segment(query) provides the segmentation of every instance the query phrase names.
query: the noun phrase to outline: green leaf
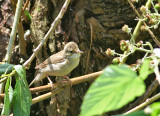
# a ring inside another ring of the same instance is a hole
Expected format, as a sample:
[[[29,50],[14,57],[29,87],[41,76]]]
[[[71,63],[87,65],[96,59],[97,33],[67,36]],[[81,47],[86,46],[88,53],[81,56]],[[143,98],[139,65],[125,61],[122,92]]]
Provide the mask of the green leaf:
[[[9,82],[10,82],[10,78],[8,78],[6,83],[5,90],[4,104],[4,105],[1,115],[4,115],[9,116],[9,114],[11,106],[13,95],[13,90]]]
[[[23,86],[25,86],[23,82],[21,80],[17,80],[16,83],[15,90],[14,88],[14,93],[13,108],[13,115],[18,116],[29,116],[30,114],[31,99],[27,89]]]
[[[151,70],[150,71],[150,67],[149,63],[150,65],[150,60],[148,59],[146,59],[143,63],[139,72],[139,75],[144,81],[148,76],[150,74],[154,72]]]
[[[12,86],[10,84],[9,89],[9,95],[10,107],[11,107],[13,100],[13,92],[14,94]]]
[[[32,103],[32,99],[31,94],[29,90],[29,88],[26,78],[26,72],[24,67],[20,65],[17,65],[14,67],[17,73],[16,83],[14,91],[14,95],[13,108],[13,115],[18,116],[29,116],[30,114],[30,107]]]
[[[6,73],[7,74],[11,72],[13,67],[15,66],[12,64],[4,63],[6,64],[0,64],[0,74],[2,74]]]
[[[114,115],[117,116],[149,116],[151,115],[147,114],[142,110],[138,111],[135,112],[131,113],[130,113],[126,115],[120,114],[122,115]]]
[[[32,18],[30,14],[26,9],[24,12],[28,19],[31,20],[32,20]]]
[[[139,78],[137,78],[137,76],[135,72],[134,72],[129,68],[125,65],[118,66],[112,65],[109,66],[104,69],[104,70],[103,74],[98,77],[92,85],[91,85],[84,98],[84,100],[81,107],[81,111],[80,115],[82,116],[86,116],[99,115],[103,114],[104,112],[116,110],[120,108],[136,98],[138,96],[142,95],[145,91],[145,85],[143,81]]]
[[[20,65],[18,65],[14,66],[14,67],[17,73],[20,78],[20,80],[22,80],[26,87],[27,86],[29,89],[28,84],[26,78],[26,72],[24,67]]]
[[[150,105],[151,111],[152,111],[151,116],[156,116],[160,115],[160,102],[156,102]]]

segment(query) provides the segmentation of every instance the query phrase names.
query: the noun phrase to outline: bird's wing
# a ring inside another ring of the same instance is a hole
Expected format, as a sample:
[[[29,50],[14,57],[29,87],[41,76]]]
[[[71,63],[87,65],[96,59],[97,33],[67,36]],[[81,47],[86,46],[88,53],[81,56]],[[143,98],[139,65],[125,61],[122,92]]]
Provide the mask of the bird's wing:
[[[35,67],[35,69],[45,68],[48,64],[54,64],[62,62],[65,60],[64,51],[63,50],[59,52],[55,54],[54,54],[48,58],[43,62]]]

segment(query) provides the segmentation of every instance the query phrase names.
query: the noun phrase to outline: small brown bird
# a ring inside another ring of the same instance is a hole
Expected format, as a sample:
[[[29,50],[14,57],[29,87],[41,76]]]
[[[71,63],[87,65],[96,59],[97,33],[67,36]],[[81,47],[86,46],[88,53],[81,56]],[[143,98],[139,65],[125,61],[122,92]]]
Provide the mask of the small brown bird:
[[[79,47],[78,46],[75,42],[70,42],[65,45],[63,50],[55,54],[54,54],[47,59],[43,62],[35,67],[35,69],[38,69],[38,73],[35,78],[30,84],[29,86],[30,86],[35,83],[41,80],[46,77],[51,76],[64,76],[68,74],[75,68],[78,66],[80,58],[80,54],[84,52],[80,51]]]

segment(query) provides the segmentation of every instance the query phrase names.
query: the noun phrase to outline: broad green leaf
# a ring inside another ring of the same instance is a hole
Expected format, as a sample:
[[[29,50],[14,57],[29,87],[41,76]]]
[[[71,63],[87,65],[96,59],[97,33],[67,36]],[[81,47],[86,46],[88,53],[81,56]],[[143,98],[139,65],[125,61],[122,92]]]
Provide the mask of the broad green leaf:
[[[152,112],[151,115],[152,116],[156,116],[160,115],[160,102],[156,102],[152,104],[148,107],[150,107]]]
[[[11,72],[13,67],[15,66],[12,64],[4,63],[6,64],[0,64],[0,74],[2,74],[6,73],[6,74]]]
[[[32,103],[32,99],[31,94],[29,90],[29,88],[26,78],[26,72],[24,67],[20,65],[17,65],[14,67],[17,73],[16,83],[14,91],[14,96],[13,100],[14,98],[13,105],[13,114],[16,116],[29,116],[30,114],[30,107]]]
[[[8,78],[5,86],[5,94],[4,101],[4,105],[1,115],[4,115],[9,116],[11,103],[13,97],[13,93],[11,92],[14,92],[10,89],[12,88],[10,85],[10,78]]]
[[[14,67],[20,79],[21,80],[22,80],[26,87],[28,87],[29,90],[28,84],[26,78],[26,72],[24,67],[20,65],[17,65],[15,66]]]
[[[134,72],[129,68],[125,65],[118,66],[112,65],[109,66],[104,69],[104,70],[103,74],[98,77],[92,85],[91,85],[84,98],[84,100],[81,107],[81,111],[80,115],[83,116],[101,115],[102,114],[105,112],[116,110],[120,108],[128,103],[132,101],[138,96],[142,95],[144,93],[145,89],[145,85],[143,81],[139,78],[137,78],[137,76],[135,72]]]
[[[150,65],[150,60],[148,59],[146,59],[143,63],[139,72],[139,76],[144,80],[148,77],[148,75],[154,72],[151,70],[150,69],[149,65],[150,67],[149,63]]]
[[[16,83],[16,85],[14,91],[13,107],[13,115],[18,116],[29,116],[30,114],[31,99],[29,93],[28,95],[28,90],[26,88],[24,84],[21,80],[17,80]]]

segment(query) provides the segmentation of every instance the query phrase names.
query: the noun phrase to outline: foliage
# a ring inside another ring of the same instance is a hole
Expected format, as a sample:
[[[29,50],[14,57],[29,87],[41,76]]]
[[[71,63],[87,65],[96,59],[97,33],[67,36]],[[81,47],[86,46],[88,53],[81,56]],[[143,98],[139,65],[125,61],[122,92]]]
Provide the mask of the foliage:
[[[103,74],[97,78],[93,84],[91,85],[84,98],[84,100],[81,109],[82,110],[81,114],[82,116],[99,115],[103,114],[104,112],[116,110],[120,108],[136,98],[136,97],[141,95],[144,93],[145,89],[145,85],[143,81],[139,78],[137,76],[135,72],[134,72],[129,68],[125,65],[117,66],[111,65],[107,67],[104,70]]]
[[[3,110],[1,114],[2,115],[10,116],[9,115],[11,107],[13,110],[13,115],[18,116],[29,116],[30,114],[30,107],[32,103],[32,99],[31,94],[29,90],[29,87],[26,79],[26,75],[25,68],[23,66],[19,65],[15,65],[12,70],[12,74],[4,75],[8,77],[5,88],[5,92],[4,105]],[[14,90],[13,89],[11,84],[12,80],[11,82],[13,76],[15,76],[16,80],[16,84]],[[4,76],[3,74],[1,77]],[[9,65],[8,63],[7,65]]]
[[[155,74],[158,81],[160,84],[160,78],[159,67],[158,67],[160,63],[160,48],[153,48],[152,44],[149,42],[138,41],[140,42],[135,43],[135,41],[138,35],[140,29],[143,31],[148,31],[158,46],[160,46],[160,43],[154,35],[152,31],[149,29],[152,28],[157,29],[160,23],[159,19],[160,15],[158,13],[159,7],[159,3],[155,4],[152,0],[148,0],[146,3],[146,6],[142,6],[141,9],[142,15],[141,19],[138,19],[139,21],[133,33],[132,32],[132,28],[129,28],[129,26],[125,24],[122,28],[122,30],[131,36],[131,40],[121,40],[120,43],[120,49],[124,52],[120,54],[110,48],[107,49],[106,54],[108,57],[112,56],[116,56],[112,61],[113,64],[120,64],[118,65],[111,65],[105,68],[103,74],[98,77],[95,81],[90,87],[85,96],[81,107],[81,111],[80,115],[83,116],[101,115],[105,113],[105,112],[114,111],[121,108],[133,100],[137,97],[142,95],[145,91],[145,87],[144,80],[148,78],[149,75],[153,73]],[[128,57],[137,51],[144,52],[145,54],[142,59],[139,59],[136,64],[128,66],[124,65],[123,65],[126,61]],[[151,105],[152,112],[149,113],[153,116],[156,116],[160,114],[159,106],[160,104],[159,103],[155,103]],[[142,115],[147,116],[146,112],[142,110],[133,113],[127,114],[127,116]],[[153,8],[153,14],[149,8],[151,4]],[[148,20],[149,26],[145,23],[142,26],[143,22],[142,21],[147,22]],[[133,8],[134,9],[132,2],[129,2],[130,4]],[[140,18],[140,15],[137,10],[136,12]]]
[[[107,49],[106,54],[109,56],[115,56],[112,62],[114,64],[120,64],[118,65],[111,65],[106,67],[102,75],[100,75],[90,87],[85,96],[81,109],[82,110],[80,115],[86,116],[95,115],[101,115],[107,112],[116,110],[121,108],[132,101],[137,97],[141,96],[145,91],[145,87],[144,80],[148,78],[151,73],[155,73],[156,79],[160,84],[160,75],[159,71],[160,57],[160,48],[153,48],[153,46],[150,42],[146,42],[140,41],[136,43],[136,39],[139,33],[139,30],[144,31],[148,31],[158,46],[160,46],[160,42],[156,38],[153,33],[150,29],[157,29],[160,23],[160,17],[159,13],[160,7],[160,0],[152,1],[154,0],[147,0],[146,5],[140,8],[141,13],[141,17],[137,11],[136,13],[138,22],[132,34],[132,28],[125,24],[122,28],[122,30],[131,36],[131,40],[121,40],[120,45],[120,49],[124,53],[120,54],[109,48]],[[7,81],[5,86],[5,90],[4,105],[1,115],[9,116],[11,108],[13,111],[13,115],[18,116],[24,115],[25,116],[30,116],[30,107],[32,103],[32,99],[26,79],[26,75],[25,68],[20,65],[15,65],[6,63],[4,64],[0,64],[0,70],[1,78],[7,77]],[[129,55],[133,55],[136,51],[144,52],[145,54],[141,60],[140,58],[135,65],[124,65]],[[151,116],[156,116],[160,114],[160,103],[158,102],[150,105],[150,111]],[[145,110],[141,110],[136,112],[125,115],[127,116],[142,115],[146,116]],[[23,11],[29,20],[32,20],[30,13],[26,10]],[[16,81],[15,87],[12,88],[12,82],[14,76]],[[50,34],[47,34],[46,38],[42,42],[41,47],[49,37]],[[63,16],[59,15],[59,19],[55,24],[57,25],[60,20]],[[34,50],[33,56],[35,57],[39,49],[36,49],[36,53]],[[24,66],[27,64],[31,65],[30,64],[33,59],[32,55],[31,58],[30,63],[27,62]],[[64,7],[65,10],[62,9],[63,15],[67,7]],[[55,27],[56,27],[53,22],[52,32]],[[138,0],[132,0],[132,2],[138,2]],[[11,48],[8,53],[12,53]],[[14,44],[13,40],[11,46],[15,45]],[[130,5],[135,10],[134,6]],[[16,34],[17,30],[14,31]],[[149,8],[152,7],[152,10]],[[39,11],[39,8],[36,10]]]
[[[32,18],[30,14],[26,9],[24,12],[28,19],[31,20],[32,20]]]
[[[156,102],[152,104],[149,106],[149,108],[151,112],[151,116],[158,116],[160,113],[160,102]],[[147,108],[146,107],[146,109],[147,109]]]
[[[6,74],[11,72],[13,67],[15,66],[12,64],[4,63],[6,64],[0,64],[0,74]]]

